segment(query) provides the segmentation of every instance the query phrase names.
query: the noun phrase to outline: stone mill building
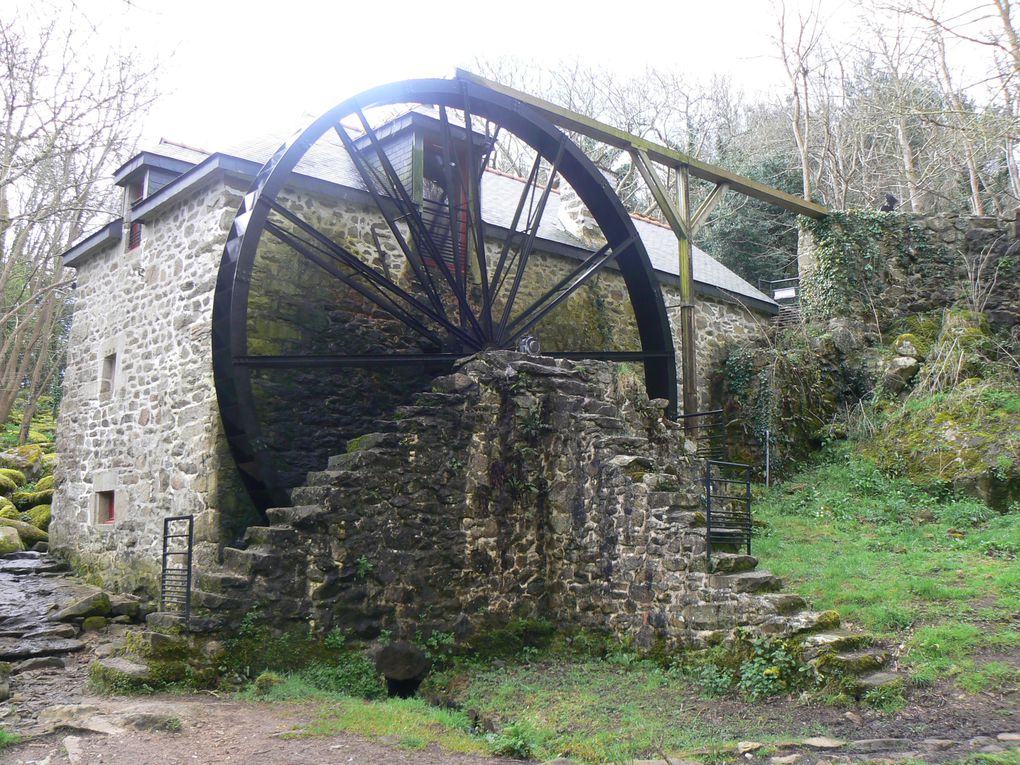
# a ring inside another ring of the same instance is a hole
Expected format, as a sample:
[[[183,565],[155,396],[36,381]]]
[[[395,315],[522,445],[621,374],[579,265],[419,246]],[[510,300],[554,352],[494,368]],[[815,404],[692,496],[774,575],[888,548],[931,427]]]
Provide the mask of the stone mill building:
[[[58,433],[58,459],[51,547],[114,589],[153,594],[158,590],[164,517],[193,516],[197,605],[225,612],[244,610],[267,593],[290,616],[327,627],[336,622],[368,634],[395,619],[432,617],[469,631],[474,609],[543,611],[561,619],[688,635],[735,623],[737,612],[757,614],[758,623],[791,609],[780,594],[750,605],[752,586],[728,590],[722,606],[704,593],[711,576],[683,558],[695,550],[700,466],[676,426],[661,416],[670,404],[643,393],[640,363],[616,367],[606,361],[638,358],[646,335],[625,260],[611,259],[605,211],[565,180],[549,180],[573,155],[532,139],[547,156],[513,174],[493,169],[494,122],[531,137],[499,103],[486,113],[479,95],[473,117],[456,125],[439,101],[381,117],[355,110],[302,157],[270,202],[258,256],[233,277],[244,288],[244,313],[229,317],[245,334],[245,349],[230,360],[240,394],[216,375],[216,313],[232,239],[244,235],[254,188],[271,176],[279,136],[208,151],[166,141],[138,153],[113,179],[123,190],[123,214],[63,254],[78,281]],[[697,248],[693,254],[699,365],[710,368],[725,341],[755,335],[779,309],[772,300]],[[649,219],[629,218],[642,244],[672,326],[677,318],[677,243],[671,229]],[[511,348],[473,357],[475,324],[496,337],[527,329]],[[535,296],[551,288],[535,323],[510,310],[506,294]],[[406,356],[399,366],[371,365],[382,352]],[[456,302],[448,324],[433,305]],[[470,360],[462,367],[446,360],[460,349]],[[409,264],[400,260],[403,247],[416,251]],[[254,427],[239,443],[233,430]],[[243,412],[233,425],[231,405]]]

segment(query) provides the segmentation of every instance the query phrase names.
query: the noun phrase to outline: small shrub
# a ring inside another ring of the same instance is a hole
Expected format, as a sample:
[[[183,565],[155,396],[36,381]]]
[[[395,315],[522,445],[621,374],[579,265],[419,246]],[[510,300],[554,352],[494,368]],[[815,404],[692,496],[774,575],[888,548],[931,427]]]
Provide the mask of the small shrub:
[[[534,729],[525,723],[518,722],[508,724],[497,734],[491,734],[487,737],[494,755],[526,760],[534,758],[538,747],[538,737]]]
[[[350,652],[343,655],[334,663],[318,662],[312,664],[299,672],[299,676],[318,690],[367,699],[378,699],[386,697],[386,691],[381,678],[370,659],[362,653]]]
[[[258,697],[266,697],[278,686],[284,682],[284,678],[273,672],[267,671],[261,673],[255,680],[253,684],[253,692]]]
[[[767,697],[791,691],[804,685],[811,677],[810,667],[803,665],[783,643],[771,641],[767,638],[756,638],[749,641],[750,656],[741,662],[738,672],[737,686],[750,700],[757,701]]]
[[[8,747],[20,742],[20,737],[10,733],[2,728],[0,728],[0,751],[2,751]]]
[[[902,688],[898,687],[877,687],[867,691],[862,698],[863,703],[885,713],[895,713],[901,711],[907,704]]]
[[[736,680],[734,671],[712,664],[707,664],[689,669],[687,673],[703,695],[712,698],[722,697],[731,691]]]

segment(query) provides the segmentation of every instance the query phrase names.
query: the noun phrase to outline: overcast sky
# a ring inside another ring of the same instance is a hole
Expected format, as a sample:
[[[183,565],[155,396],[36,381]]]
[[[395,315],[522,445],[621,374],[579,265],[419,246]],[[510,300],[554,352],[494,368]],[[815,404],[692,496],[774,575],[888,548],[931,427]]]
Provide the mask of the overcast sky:
[[[101,48],[118,46],[159,61],[161,98],[146,117],[145,140],[150,143],[162,137],[213,150],[238,137],[275,131],[290,132],[339,101],[368,87],[403,78],[452,75],[455,65],[469,67],[475,56],[518,55],[545,64],[571,57],[626,73],[651,66],[681,70],[695,77],[724,72],[748,93],[781,91],[784,76],[774,53],[775,20],[769,0],[644,0],[640,3],[560,2],[556,0],[513,0],[497,3],[462,0],[435,0],[431,2],[286,0],[269,3],[252,0],[55,0],[13,1],[18,15],[39,20],[55,10],[76,9],[86,18],[92,40]],[[857,4],[846,0],[824,0],[823,19],[827,29],[837,32],[851,28]],[[787,0],[788,8],[810,3]]]

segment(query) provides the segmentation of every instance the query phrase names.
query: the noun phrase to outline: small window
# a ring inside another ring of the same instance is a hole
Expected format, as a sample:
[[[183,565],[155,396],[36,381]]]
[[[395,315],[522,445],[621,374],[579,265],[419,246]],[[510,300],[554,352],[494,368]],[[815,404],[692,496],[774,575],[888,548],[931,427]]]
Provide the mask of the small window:
[[[96,493],[96,519],[98,524],[111,524],[115,522],[116,518],[115,491],[100,491]]]
[[[129,230],[129,234],[127,246],[127,250],[129,251],[139,247],[142,241],[142,230],[143,226],[141,222],[131,222]]]
[[[106,356],[103,360],[100,383],[99,396],[100,400],[108,400],[112,397],[117,373],[117,356],[115,352]]]

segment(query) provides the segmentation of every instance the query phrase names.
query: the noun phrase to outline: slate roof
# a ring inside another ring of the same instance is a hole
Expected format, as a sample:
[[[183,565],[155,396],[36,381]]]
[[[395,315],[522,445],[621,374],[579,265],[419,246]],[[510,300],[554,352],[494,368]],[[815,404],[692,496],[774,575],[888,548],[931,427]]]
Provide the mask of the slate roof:
[[[365,190],[364,184],[338,137],[327,134],[310,149],[295,168],[296,172],[354,189]],[[777,310],[776,302],[696,246],[692,250],[693,274],[696,285],[725,292],[771,313]],[[493,225],[509,227],[525,181],[495,172],[486,172],[483,177],[483,218]],[[667,226],[636,216],[631,217],[646,248],[653,266],[660,274],[678,277],[677,238]],[[560,193],[554,192],[549,197],[546,213],[541,220],[538,235],[541,239],[577,248],[588,249],[584,243],[573,236],[565,229],[559,219]],[[260,136],[226,146],[218,154],[264,164],[281,145],[279,136]],[[203,150],[163,140],[146,152],[199,164],[213,155]]]

